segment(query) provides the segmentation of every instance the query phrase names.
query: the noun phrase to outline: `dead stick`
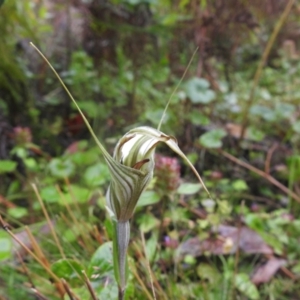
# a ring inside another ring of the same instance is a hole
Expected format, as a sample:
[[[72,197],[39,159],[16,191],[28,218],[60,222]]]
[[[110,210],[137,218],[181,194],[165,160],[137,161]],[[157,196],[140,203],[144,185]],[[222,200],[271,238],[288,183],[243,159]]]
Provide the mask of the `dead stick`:
[[[239,165],[246,168],[251,171],[259,175],[264,178],[277,187],[282,191],[291,197],[295,200],[300,203],[300,197],[295,193],[282,184],[269,174],[268,174],[261,170],[241,160],[222,150],[219,150],[220,153],[227,158]]]

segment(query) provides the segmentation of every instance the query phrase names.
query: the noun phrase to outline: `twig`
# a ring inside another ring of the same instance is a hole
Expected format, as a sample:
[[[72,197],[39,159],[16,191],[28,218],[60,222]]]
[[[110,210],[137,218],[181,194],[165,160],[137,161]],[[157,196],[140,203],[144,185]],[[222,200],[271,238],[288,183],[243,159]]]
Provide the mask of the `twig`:
[[[74,296],[69,287],[67,283],[64,279],[61,279],[61,282],[65,289],[68,296],[69,296],[70,300],[76,300],[76,298],[74,298]]]
[[[82,273],[85,279],[85,282],[90,293],[93,300],[99,300],[96,295],[92,287],[88,277],[87,276],[84,270],[83,269]]]
[[[4,205],[8,208],[12,208],[16,207],[16,205],[8,200],[4,197],[1,195],[0,196],[0,203]]]
[[[95,224],[93,227],[93,231],[92,233],[97,242],[101,245],[103,244],[103,239],[101,233],[100,233],[98,228]]]
[[[168,298],[165,293],[160,284],[157,280],[153,273],[151,269],[149,270],[152,272],[152,276],[153,282],[156,288],[159,292],[160,296],[160,299],[163,299],[168,300]],[[143,254],[140,250],[138,246],[134,241],[133,244],[133,245],[135,249],[137,252],[137,256],[141,258],[143,258]],[[149,293],[151,300],[152,298],[149,292],[148,291],[148,295]],[[136,272],[135,275],[136,273],[138,277],[138,275]]]
[[[28,270],[19,252],[17,251],[16,251],[18,259],[19,259],[19,263],[20,262],[24,272],[26,275],[32,288],[35,288],[35,286]]]
[[[297,276],[295,275],[289,270],[285,267],[283,266],[281,266],[280,269],[286,276],[293,280],[297,280]]]
[[[272,156],[274,152],[278,146],[278,143],[276,143],[268,150],[266,159],[265,164],[265,173],[269,174],[270,172],[270,164]]]
[[[144,283],[142,279],[140,277],[133,263],[130,263],[131,268],[130,268],[134,275],[137,280],[142,287],[144,292],[145,292],[146,295],[149,300],[153,300],[153,299],[151,295],[147,289],[147,288]]]
[[[57,184],[56,187],[56,188],[60,196],[63,200],[63,201],[68,213],[70,216],[73,222],[73,224],[75,224],[80,234],[82,245],[82,246],[84,249],[88,249],[88,243],[86,239],[86,235],[83,231],[82,229],[82,225],[79,221],[78,218],[76,218],[70,206],[60,188]]]
[[[202,219],[206,219],[207,215],[206,213],[201,211],[198,209],[193,208],[188,205],[188,203],[187,203],[181,198],[178,203],[182,206],[188,209],[188,211],[189,211],[194,214],[199,218]]]
[[[44,263],[46,265],[49,267],[50,267],[50,264],[47,259],[43,252],[38,243],[34,237],[29,227],[27,226],[25,226],[25,230],[32,246],[32,248],[35,253]]]
[[[222,150],[219,150],[220,153],[227,158],[239,165],[246,168],[251,171],[259,175],[264,178],[277,187],[282,191],[291,197],[295,200],[300,203],[300,197],[295,193],[282,184],[269,174],[268,174],[261,170],[241,160]]]
[[[34,287],[32,287],[31,290],[34,294],[35,295],[37,296],[38,300],[49,300],[48,298],[43,295]]]
[[[53,224],[50,218],[46,208],[43,201],[35,184],[31,184],[33,189],[40,204],[43,212],[48,224],[52,235],[57,246],[62,257],[62,258],[66,258],[65,254],[54,229]]]

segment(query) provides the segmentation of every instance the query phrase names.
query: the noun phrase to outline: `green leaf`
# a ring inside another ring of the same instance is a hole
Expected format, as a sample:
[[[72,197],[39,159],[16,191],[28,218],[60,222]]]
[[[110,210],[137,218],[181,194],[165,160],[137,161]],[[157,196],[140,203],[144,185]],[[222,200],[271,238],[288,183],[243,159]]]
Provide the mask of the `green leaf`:
[[[0,8],[2,6],[5,0],[0,0]]]
[[[177,193],[180,194],[191,195],[197,193],[201,188],[201,184],[197,183],[182,183],[177,190]]]
[[[84,268],[78,261],[71,259],[61,259],[52,264],[51,269],[59,278],[63,278],[69,282],[72,286],[75,286],[82,283],[83,281],[83,277],[82,272]]]
[[[250,140],[254,141],[259,142],[263,140],[265,136],[265,133],[262,131],[252,126],[251,126],[247,128],[247,138]]]
[[[150,214],[143,214],[138,220],[139,228],[142,232],[146,233],[149,232],[155,228],[158,227],[159,223],[159,220],[152,215]]]
[[[146,246],[145,251],[146,249],[147,258],[150,262],[151,261],[153,260],[156,253],[157,248],[159,244],[160,243],[158,241],[159,237],[158,231],[155,231],[151,233],[151,237],[146,241]]]
[[[236,191],[243,191],[248,189],[247,183],[243,180],[241,179],[237,179],[239,180],[235,180],[232,184],[233,189]]]
[[[206,126],[210,124],[210,119],[208,117],[196,110],[193,110],[187,115],[187,119],[194,125],[199,125]]]
[[[8,213],[11,217],[16,218],[16,219],[21,218],[27,215],[28,214],[28,210],[26,208],[22,207],[13,207],[8,209]]]
[[[99,110],[99,104],[98,104],[92,100],[88,100],[84,101],[77,101],[77,104],[81,107],[82,111],[83,111],[91,118],[96,118]]]
[[[90,299],[91,294],[90,293],[86,286],[81,286],[83,287],[72,288],[72,292],[78,297],[80,298],[78,299]],[[63,299],[64,300],[70,300],[70,296],[67,294],[66,293]]]
[[[253,213],[248,213],[244,218],[245,223],[252,229],[256,231],[260,232],[264,231],[265,227],[264,228],[264,223],[265,223],[261,216],[258,215]]]
[[[229,215],[231,213],[232,209],[232,207],[227,200],[217,200],[218,208],[218,213],[222,215]]]
[[[211,284],[215,283],[220,277],[220,273],[217,269],[210,265],[206,263],[200,263],[197,268],[197,273],[200,278],[206,280]]]
[[[153,124],[158,124],[163,114],[163,110],[161,109],[158,109],[154,110],[146,110],[144,114],[145,114],[145,118]],[[164,118],[164,122],[162,123],[166,123],[168,121],[169,117],[169,116],[167,113]]]
[[[93,148],[87,151],[83,152],[77,152],[71,155],[70,158],[76,165],[81,166],[86,165],[90,165],[96,163],[98,160],[99,162],[99,152],[98,148],[94,147]]]
[[[290,119],[291,115],[295,112],[296,108],[295,105],[294,105],[287,103],[276,103],[275,109],[277,116],[278,119],[282,119],[287,118],[285,119]]]
[[[55,158],[51,160],[48,166],[50,171],[52,174],[54,176],[58,178],[64,178],[69,177],[74,173],[75,169],[75,167],[72,161],[70,160],[63,160],[59,158]]]
[[[33,158],[29,157],[31,158],[27,158],[23,160],[24,163],[27,168],[32,171],[38,171],[39,169],[39,165],[37,161]]]
[[[20,189],[20,185],[21,187],[20,181],[16,180],[14,181],[12,181],[9,186],[7,192],[6,196],[9,198],[9,196],[14,194],[18,192]]]
[[[184,262],[189,265],[195,265],[196,263],[196,258],[193,256],[189,254],[188,254],[184,256]]]
[[[275,121],[276,119],[276,112],[270,108],[262,105],[253,105],[250,109],[250,113],[253,115],[259,116],[260,117],[267,121]]]
[[[5,173],[12,172],[16,169],[17,165],[17,163],[13,161],[9,160],[0,160],[0,174]]]
[[[114,279],[114,270],[113,263],[112,246],[112,242],[108,242],[101,245],[92,256],[88,269],[88,276],[92,279],[90,279],[97,296],[100,299],[110,300],[114,300],[118,298],[118,287],[116,282]]]
[[[50,187],[45,187],[41,189],[40,193],[43,200],[48,203],[55,203],[59,202],[60,197],[59,193],[55,187],[53,186],[48,186]]]
[[[185,86],[186,93],[189,98],[193,103],[198,104],[198,103],[207,104],[214,100],[215,98],[215,92],[209,89],[209,83],[207,80],[200,78],[194,77],[187,82]]]
[[[108,168],[106,164],[100,163],[94,164],[96,165],[91,166],[85,171],[84,178],[89,187],[97,187],[102,185],[109,181],[110,177],[110,173]]]
[[[73,203],[74,201],[78,201],[80,203],[86,203],[89,199],[90,196],[92,192],[91,190],[77,185],[72,185],[74,184],[70,185],[70,192],[65,193],[62,197],[59,198],[59,204],[63,205]]]
[[[194,152],[192,152],[188,154],[187,153],[187,157],[189,161],[193,164],[195,164],[198,159],[199,156],[198,153]],[[187,165],[187,163],[184,159],[183,163]]]
[[[216,129],[212,130],[203,134],[199,139],[200,142],[204,147],[209,148],[221,148],[222,146],[222,138],[224,138],[227,134],[225,130],[221,129]]]
[[[248,275],[244,273],[240,273],[235,276],[235,285],[237,289],[249,299],[251,300],[255,300],[260,298],[260,296],[256,286],[252,283]]]
[[[8,259],[12,257],[12,248],[13,246],[12,241],[8,234],[4,231],[0,231],[0,262],[4,260]]]
[[[113,275],[113,267],[112,246],[112,242],[109,242],[102,244],[96,251],[93,255],[90,261],[90,263],[88,267],[88,275],[90,276],[97,275],[95,274],[102,276],[107,273],[112,273]]]
[[[154,191],[146,191],[144,192],[143,192],[137,204],[137,207],[141,207],[154,204],[159,202],[160,200],[160,198],[158,194]]]
[[[275,235],[268,232],[263,231],[259,231],[258,233],[267,244],[272,247],[275,253],[279,255],[283,255],[284,245],[282,241],[277,237]]]

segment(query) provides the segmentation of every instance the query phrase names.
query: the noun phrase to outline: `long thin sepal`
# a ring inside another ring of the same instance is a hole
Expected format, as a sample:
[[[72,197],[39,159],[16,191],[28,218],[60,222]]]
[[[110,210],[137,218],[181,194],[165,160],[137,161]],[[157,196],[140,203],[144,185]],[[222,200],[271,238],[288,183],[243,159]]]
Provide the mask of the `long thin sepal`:
[[[41,51],[31,42],[30,43],[31,45],[39,54],[49,66],[62,85],[68,95],[76,107],[84,121],[90,133],[94,139],[100,150],[104,156],[106,160],[112,161],[113,160],[109,153],[108,153],[104,147],[100,142],[97,137],[89,123],[84,114],[78,105],[76,101],[59,75],[52,65]]]

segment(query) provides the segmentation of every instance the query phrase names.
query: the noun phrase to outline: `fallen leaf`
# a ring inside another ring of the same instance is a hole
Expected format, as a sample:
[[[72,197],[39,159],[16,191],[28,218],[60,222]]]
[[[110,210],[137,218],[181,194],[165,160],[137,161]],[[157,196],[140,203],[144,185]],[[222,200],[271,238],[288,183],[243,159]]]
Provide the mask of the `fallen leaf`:
[[[269,282],[279,269],[286,264],[287,261],[283,259],[273,257],[270,259],[263,265],[258,268],[253,275],[251,280],[254,284],[259,285],[259,284]]]
[[[218,228],[218,233],[224,238],[231,238],[234,244],[239,244],[239,248],[245,253],[252,254],[273,254],[272,248],[265,243],[258,233],[251,229],[245,226],[238,228],[232,226],[220,225]]]
[[[272,255],[273,251],[271,247],[267,245],[259,235],[259,234],[245,226],[238,228],[231,226],[221,225],[216,228],[215,232],[217,233],[217,237],[211,237],[201,241],[199,238],[193,238],[189,239],[183,243],[179,245],[178,252],[179,256],[191,255],[195,257],[200,256],[206,253],[217,255],[232,254],[236,252],[238,248],[245,253],[250,254],[265,254]]]

